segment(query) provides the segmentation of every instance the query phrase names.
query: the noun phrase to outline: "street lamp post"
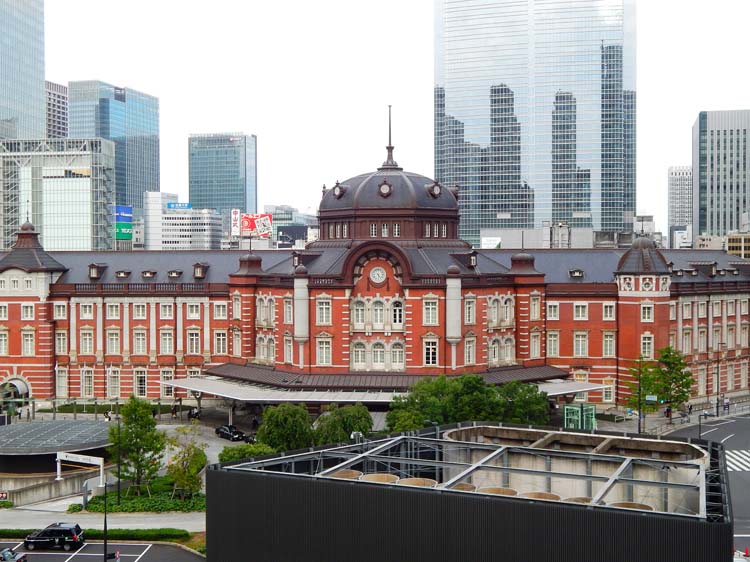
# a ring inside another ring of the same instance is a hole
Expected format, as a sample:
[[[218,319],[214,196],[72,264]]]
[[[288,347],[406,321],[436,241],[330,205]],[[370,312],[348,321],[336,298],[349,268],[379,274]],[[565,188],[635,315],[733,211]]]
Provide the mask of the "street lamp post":
[[[103,548],[104,556],[103,560],[106,562],[108,558],[108,538],[107,515],[107,486],[106,477],[105,475],[104,490],[104,515],[103,538]]]
[[[118,412],[117,417],[117,501],[119,507],[121,498],[121,433],[121,417]]]
[[[642,388],[641,384],[642,378],[642,363],[643,357],[639,355],[638,364],[638,399],[637,403],[638,405],[638,414],[637,433],[640,434],[642,433]]]
[[[726,343],[720,343],[717,352],[717,356],[714,380],[715,394],[715,399],[716,417],[720,416],[720,375],[721,361],[725,353],[726,347]]]

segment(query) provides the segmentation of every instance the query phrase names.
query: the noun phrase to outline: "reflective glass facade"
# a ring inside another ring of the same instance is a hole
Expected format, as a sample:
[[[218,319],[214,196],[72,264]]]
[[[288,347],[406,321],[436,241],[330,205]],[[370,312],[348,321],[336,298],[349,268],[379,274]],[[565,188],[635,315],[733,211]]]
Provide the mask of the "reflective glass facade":
[[[436,0],[435,175],[444,185],[460,185],[461,237],[478,246],[482,229],[536,229],[551,221],[566,221],[570,226],[612,231],[632,229],[635,206],[636,101],[635,88],[635,14],[633,0]]]
[[[742,226],[743,213],[750,213],[750,179],[747,172],[749,155],[748,150],[748,131],[750,127],[750,110],[701,111],[693,127],[692,163],[693,175],[693,236],[725,236],[728,232],[740,230]]]
[[[229,211],[236,208],[249,213],[257,213],[257,139],[255,135],[247,135],[240,133],[223,133],[194,135],[189,136],[189,201],[195,209],[210,208],[220,212],[224,220],[228,225]]]
[[[69,83],[68,89],[69,111],[69,138],[103,137],[115,143],[116,204],[132,206],[136,214],[141,214],[143,206],[143,193],[147,191],[160,191],[159,101],[156,97],[128,88],[116,87],[100,81],[78,81]]]
[[[114,143],[103,139],[51,139],[47,140],[0,140],[0,211],[2,230],[0,249],[10,248],[21,225],[28,219],[41,234],[40,239],[46,250],[112,250],[112,230],[110,208],[114,194]]]
[[[45,137],[46,129],[45,106],[44,27],[44,0],[0,0],[0,139],[24,138],[31,139],[40,139]]]

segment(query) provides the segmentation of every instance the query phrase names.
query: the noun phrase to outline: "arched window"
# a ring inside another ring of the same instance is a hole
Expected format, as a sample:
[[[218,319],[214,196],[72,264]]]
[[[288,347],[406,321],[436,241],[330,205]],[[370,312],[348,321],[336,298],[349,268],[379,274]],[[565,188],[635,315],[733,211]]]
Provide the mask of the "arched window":
[[[377,224],[375,223],[371,223],[370,226],[370,236],[373,237],[377,237]]]
[[[384,306],[383,302],[379,301],[374,301],[372,307],[372,320],[374,326],[383,326],[384,322]]]
[[[375,343],[372,347],[372,360],[374,369],[383,369],[385,366],[385,347],[383,343]]]
[[[499,299],[492,299],[489,304],[489,321],[490,325],[497,325],[499,320]]]
[[[261,298],[257,298],[257,320],[262,323],[265,322],[266,316],[266,304],[265,299]]]
[[[353,322],[355,326],[363,326],[365,322],[365,303],[361,301],[356,301],[353,306]]]
[[[400,343],[394,343],[391,347],[391,365],[393,369],[404,369],[404,346]]]
[[[515,358],[514,342],[512,338],[506,338],[504,342],[503,349],[503,353],[502,360],[508,362],[513,362]]]
[[[352,358],[353,368],[357,368],[361,369],[366,367],[366,351],[365,344],[361,342],[358,342],[353,345],[352,350]]]
[[[275,346],[275,342],[274,338],[269,338],[267,342],[267,359],[271,361],[275,361],[276,350]]]
[[[489,360],[490,364],[498,364],[500,360],[501,354],[500,343],[497,339],[493,339],[490,343],[489,356]]]
[[[403,323],[403,303],[399,301],[394,301],[391,306],[392,310],[392,324],[395,326],[401,326]]]
[[[273,323],[275,320],[275,302],[273,297],[266,302],[266,317],[269,323]]]
[[[267,350],[265,344],[265,339],[262,337],[258,337],[256,340],[256,355],[258,360],[265,360]]]
[[[501,323],[508,323],[512,322],[513,314],[513,304],[512,299],[508,298],[503,302],[502,309],[502,314]]]

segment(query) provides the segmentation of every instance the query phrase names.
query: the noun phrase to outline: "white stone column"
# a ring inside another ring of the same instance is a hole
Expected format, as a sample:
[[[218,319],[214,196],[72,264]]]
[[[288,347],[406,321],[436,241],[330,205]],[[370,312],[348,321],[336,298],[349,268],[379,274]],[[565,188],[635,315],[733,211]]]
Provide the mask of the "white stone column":
[[[304,345],[309,339],[309,300],[308,277],[297,276],[294,280],[294,338],[298,345],[299,364],[300,368],[304,367]]]
[[[204,302],[203,334],[203,356],[206,361],[210,360],[212,351],[211,346],[211,335],[212,337],[210,326],[210,302]]]
[[[103,360],[104,348],[103,341],[104,343],[104,325],[103,302],[101,298],[96,301],[96,350],[95,348],[96,355],[96,359],[99,363]]]
[[[156,315],[157,311],[156,302],[153,301],[149,303],[149,357],[151,361],[155,361],[157,354],[157,330]]]
[[[183,314],[184,304],[181,299],[176,299],[176,321],[175,352],[177,361],[181,361],[184,355],[183,334],[184,330],[183,325]]]

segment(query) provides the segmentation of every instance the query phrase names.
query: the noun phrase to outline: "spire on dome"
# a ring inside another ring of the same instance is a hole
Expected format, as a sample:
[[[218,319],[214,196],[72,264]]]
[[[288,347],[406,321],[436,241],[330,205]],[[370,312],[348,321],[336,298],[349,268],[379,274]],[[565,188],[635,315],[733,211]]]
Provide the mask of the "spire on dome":
[[[389,169],[394,169],[399,170],[401,169],[398,165],[393,158],[393,148],[391,137],[391,105],[388,106],[389,111],[388,118],[388,145],[386,146],[387,152],[387,158],[386,160],[378,170]]]

